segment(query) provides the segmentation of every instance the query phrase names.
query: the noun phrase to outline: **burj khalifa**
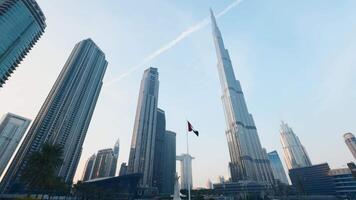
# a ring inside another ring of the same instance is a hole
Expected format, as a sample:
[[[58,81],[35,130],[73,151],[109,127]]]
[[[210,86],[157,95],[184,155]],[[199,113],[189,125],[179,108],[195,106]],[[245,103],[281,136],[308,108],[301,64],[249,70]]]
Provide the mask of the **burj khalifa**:
[[[239,80],[236,79],[233,69],[228,50],[225,48],[221,33],[217,25],[215,17],[211,9],[211,18],[212,30],[218,63],[217,65],[222,93],[222,99],[226,122],[227,128],[226,133],[231,161],[229,164],[232,181],[239,181],[243,180],[248,181],[254,181],[269,184],[273,184],[273,176],[269,161],[265,149],[262,148],[254,121],[252,116],[248,111],[244,96]]]

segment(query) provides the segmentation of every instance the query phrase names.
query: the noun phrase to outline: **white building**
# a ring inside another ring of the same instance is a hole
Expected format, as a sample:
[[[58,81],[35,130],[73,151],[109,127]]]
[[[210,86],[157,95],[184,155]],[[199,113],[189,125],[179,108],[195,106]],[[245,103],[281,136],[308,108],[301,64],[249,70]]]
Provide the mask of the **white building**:
[[[180,171],[180,177],[181,189],[186,189],[190,188],[191,189],[193,188],[192,169],[192,160],[195,158],[188,154],[182,154],[178,156],[176,156],[176,160],[180,161],[181,166]]]
[[[31,120],[25,118],[11,113],[6,113],[0,121],[0,177],[2,176],[1,175],[5,169],[16,149],[24,135],[31,121]]]

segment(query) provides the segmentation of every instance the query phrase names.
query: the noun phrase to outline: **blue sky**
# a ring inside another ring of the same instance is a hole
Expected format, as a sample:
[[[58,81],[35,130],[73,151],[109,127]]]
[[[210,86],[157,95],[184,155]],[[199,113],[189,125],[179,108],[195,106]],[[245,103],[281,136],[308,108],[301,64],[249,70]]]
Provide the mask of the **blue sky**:
[[[356,22],[355,1],[349,0],[340,1],[334,0],[295,1],[273,0],[245,0],[217,20],[231,57],[236,75],[241,82],[249,110],[253,114],[262,144],[268,151],[277,150],[283,159],[279,137],[280,120],[284,120],[292,127],[306,148],[313,163],[327,162],[333,167],[341,167],[353,159],[342,139],[342,134],[346,132],[356,132],[355,114],[356,90]],[[150,54],[176,38],[180,34],[209,16],[209,6],[217,13],[233,3],[233,0],[221,0],[169,1],[163,0],[141,1],[108,0],[102,1],[79,0],[73,1],[66,0],[56,1],[37,0],[46,15],[48,26],[43,36],[5,85],[0,91],[0,114],[11,112],[34,119],[72,49],[78,41],[90,37],[99,45],[106,54],[109,63],[104,82],[108,82],[126,73],[143,61]],[[117,138],[120,138],[121,146],[119,164],[127,161],[133,126],[140,82],[144,69],[150,66],[158,67],[160,77],[159,107],[166,111],[167,129],[177,132],[177,153],[183,153],[185,149],[185,120],[189,119],[201,134],[199,138],[190,136],[190,150],[195,159],[193,163],[194,186],[204,186],[209,178],[215,181],[219,175],[227,175],[227,165],[229,158],[225,134],[225,121],[220,98],[221,94],[216,65],[216,57],[209,25],[195,32],[170,49],[119,81],[103,88],[83,147],[83,152],[76,177],[80,179],[85,160],[99,149],[113,146]]]

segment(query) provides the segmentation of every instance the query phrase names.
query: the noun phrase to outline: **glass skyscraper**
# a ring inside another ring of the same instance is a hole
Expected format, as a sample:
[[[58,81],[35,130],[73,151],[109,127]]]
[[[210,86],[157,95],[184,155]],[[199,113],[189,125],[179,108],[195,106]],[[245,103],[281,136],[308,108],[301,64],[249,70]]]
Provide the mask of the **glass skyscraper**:
[[[0,87],[2,87],[11,74],[42,35],[46,26],[45,21],[45,17],[39,6],[35,0],[0,0]]]
[[[7,113],[0,121],[0,177],[10,160],[20,142],[24,135],[31,121],[31,120],[25,118],[11,113]]]
[[[95,163],[96,156],[94,153],[87,161],[85,166],[82,178],[82,181],[85,181],[90,180],[92,175],[94,163]]]
[[[113,149],[109,148],[110,149],[105,149],[99,150],[96,156],[91,174],[90,178],[89,179],[101,178],[106,177],[110,177],[115,175],[115,173],[116,167],[114,170],[113,167],[112,167],[115,161],[116,161]]]
[[[62,70],[39,112],[23,142],[5,175],[1,184],[1,192],[13,192],[22,191],[27,188],[24,188],[20,178],[23,170],[31,154],[40,150],[44,143],[55,144],[63,147],[63,162],[57,171],[57,175],[63,179],[66,183],[71,184],[81,155],[82,147],[93,112],[102,86],[102,81],[108,64],[105,58],[105,55],[95,43],[90,39],[86,39],[76,44]]]
[[[175,175],[176,169],[176,134],[171,131],[166,131],[166,123],[165,112],[161,109],[157,108],[157,117],[155,147],[155,151],[153,171],[153,186],[158,188],[159,193],[164,194],[173,194],[174,192]]]
[[[356,140],[355,136],[351,133],[347,133],[343,135],[345,142],[352,154],[355,160],[356,158]]]
[[[216,23],[215,16],[211,10],[211,16],[212,30],[218,62],[217,66],[218,70],[221,87],[223,93],[222,98],[227,128],[226,133],[230,155],[231,161],[229,164],[232,181],[245,180],[249,180],[261,182],[268,184],[273,184],[273,176],[267,154],[263,149],[260,142],[255,124],[252,116],[248,111],[240,83],[235,77],[230,57],[227,49],[225,48],[221,33]]]
[[[141,82],[135,120],[130,152],[128,166],[128,173],[141,173],[143,176],[141,182],[141,186],[147,187],[151,187],[153,183],[153,169],[155,145],[155,141],[157,117],[157,108],[159,87],[158,72],[157,68],[152,68],[152,67],[145,70]]]
[[[277,152],[278,151],[273,151],[269,153],[268,152],[268,157],[270,161],[270,164],[272,169],[273,175],[275,179],[280,181],[280,182],[285,184],[289,184],[288,181],[285,171],[283,167],[283,165]]]
[[[311,166],[312,164],[306,151],[304,147],[301,143],[299,139],[295,134],[291,128],[286,123],[282,122],[281,127],[280,133],[281,137],[281,141],[285,159],[286,164],[288,169]]]

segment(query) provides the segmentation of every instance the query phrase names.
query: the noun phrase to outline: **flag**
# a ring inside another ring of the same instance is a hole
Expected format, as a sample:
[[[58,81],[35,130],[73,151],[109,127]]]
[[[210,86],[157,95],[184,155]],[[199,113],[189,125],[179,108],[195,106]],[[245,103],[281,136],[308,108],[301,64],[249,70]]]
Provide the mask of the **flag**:
[[[193,127],[189,121],[187,121],[188,127],[188,132],[194,132],[195,134],[195,135],[199,136],[199,132],[193,128]]]

